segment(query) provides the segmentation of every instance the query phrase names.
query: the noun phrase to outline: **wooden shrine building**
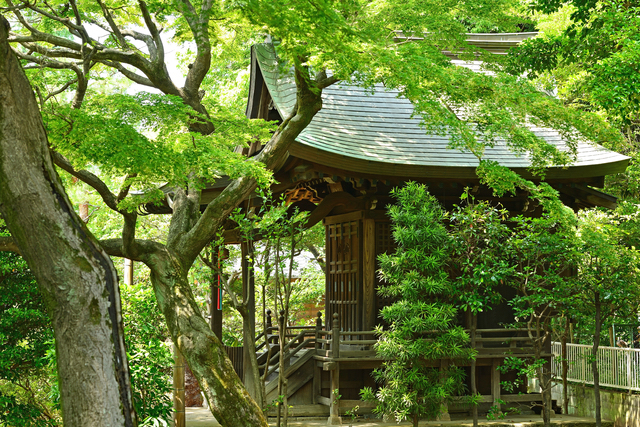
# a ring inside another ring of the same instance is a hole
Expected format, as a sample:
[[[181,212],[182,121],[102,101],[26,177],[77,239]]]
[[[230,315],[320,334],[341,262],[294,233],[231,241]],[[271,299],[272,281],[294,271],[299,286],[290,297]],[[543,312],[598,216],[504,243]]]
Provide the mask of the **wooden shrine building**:
[[[540,209],[522,192],[512,197],[493,198],[491,191],[480,184],[475,171],[478,161],[472,154],[447,148],[448,137],[426,135],[413,114],[412,104],[394,92],[377,85],[374,93],[346,83],[339,83],[323,90],[323,107],[291,147],[286,162],[275,174],[274,192],[286,196],[287,201],[311,212],[312,222],[323,220],[326,230],[326,293],[325,326],[293,329],[289,356],[289,401],[298,415],[330,415],[329,422],[337,422],[339,414],[357,404],[359,390],[364,386],[374,386],[370,371],[381,364],[372,347],[375,337],[372,332],[378,321],[378,311],[389,302],[378,296],[377,255],[395,249],[385,208],[392,201],[389,191],[409,180],[425,183],[447,210],[458,202],[464,187],[471,188],[476,199],[497,202],[514,214],[535,215]],[[574,209],[597,206],[615,207],[616,199],[595,189],[603,187],[605,175],[623,172],[628,164],[627,157],[595,145],[579,143],[576,161],[569,167],[550,167],[545,180],[558,190],[564,203]],[[501,390],[499,372],[495,369],[505,357],[505,350],[526,356],[528,339],[522,331],[501,329],[497,325],[513,321],[507,308],[479,316],[477,385],[483,402],[493,405],[499,398],[507,402],[540,401],[540,395],[510,395]],[[251,83],[247,109],[247,117],[281,121],[294,106],[296,90],[294,80],[279,67],[275,48],[270,43],[253,46],[251,64]],[[470,43],[499,54],[533,34],[476,34],[470,35]],[[486,158],[496,161],[535,181],[527,170],[528,158],[515,156],[503,142],[486,149]],[[565,143],[557,131],[533,127],[536,135],[559,147]],[[223,180],[204,194],[205,198],[214,197],[225,184]],[[475,70],[480,69],[477,62],[466,63],[452,57],[452,61]],[[257,143],[244,150],[249,157],[261,150]],[[336,404],[330,392],[339,388],[342,399]],[[269,401],[277,392],[272,384],[267,384]]]

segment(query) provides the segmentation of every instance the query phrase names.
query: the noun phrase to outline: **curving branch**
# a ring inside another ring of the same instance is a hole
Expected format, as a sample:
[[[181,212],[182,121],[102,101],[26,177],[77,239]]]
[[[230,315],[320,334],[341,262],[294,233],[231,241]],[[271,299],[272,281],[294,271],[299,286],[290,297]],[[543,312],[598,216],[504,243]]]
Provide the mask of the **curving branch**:
[[[146,2],[139,0],[139,6],[144,18],[145,24],[149,30],[153,42],[148,44],[150,51],[151,61],[157,65],[164,65],[164,46],[160,36],[160,33],[155,22],[152,18],[147,7]]]
[[[334,76],[333,75],[328,77],[325,70],[322,71],[318,72],[315,79],[316,81],[316,85],[319,89],[323,89],[336,83],[340,81],[341,80]]]
[[[100,195],[107,206],[116,212],[123,213],[118,209],[116,197],[102,180],[92,173],[85,170],[76,170],[66,158],[61,154],[53,150],[51,150],[52,157],[56,165],[67,172],[95,189]]]
[[[68,69],[74,72],[77,76],[77,78],[63,86],[61,89],[48,96],[43,101],[41,98],[41,106],[49,99],[65,90],[74,83],[77,83],[76,93],[72,102],[72,108],[79,108],[82,103],[88,87],[88,80],[85,76],[93,65],[88,61],[86,61],[81,70],[76,64],[62,61],[56,61],[46,56],[35,56],[23,53],[15,49],[12,49],[18,58],[29,61],[44,67],[58,69]]]
[[[36,6],[35,2],[33,3],[25,1],[21,1],[26,7],[33,11],[50,19],[61,23],[71,30],[74,30],[80,33],[85,30],[82,26],[81,22],[78,22],[79,17],[77,14],[77,8],[75,8],[74,13],[77,19],[76,23],[73,23],[69,18],[63,17],[58,16],[48,12]],[[74,7],[74,3],[72,0],[72,7]]]
[[[31,41],[29,37],[16,37],[11,40],[13,43],[14,41],[19,43],[27,49],[32,52],[36,52],[49,58],[55,58],[76,59],[81,60],[82,56],[81,52],[72,49],[66,48],[59,48],[53,49],[47,48],[33,41]],[[17,55],[19,53],[14,49]]]
[[[43,105],[43,104],[47,102],[50,99],[65,91],[72,85],[78,82],[80,80],[77,78],[68,82],[62,86],[58,89],[51,92],[45,97],[44,96],[41,100],[41,109]]]
[[[133,178],[137,177],[137,173],[132,173],[134,174],[127,174],[125,177],[123,185],[120,190],[116,198],[116,202],[119,203],[127,196],[130,190],[131,186],[131,185],[128,181]]]
[[[94,22],[94,24],[98,25],[105,30],[110,32],[115,35],[115,39],[120,43],[121,47],[127,49],[128,45],[124,37],[119,28],[116,24],[114,19],[110,12],[106,6],[101,0],[97,0],[97,2],[100,6],[103,12],[103,16],[104,16],[111,29],[111,31],[108,30],[107,27],[97,23],[98,22]]]
[[[116,62],[108,61],[102,61],[100,62],[111,67],[117,70],[126,77],[132,81],[139,84],[151,87],[155,87],[154,83],[146,77],[135,73],[135,72],[129,70],[121,64]]]
[[[182,0],[178,2],[180,10],[188,24],[196,42],[197,51],[194,63],[189,66],[189,71],[185,80],[184,89],[190,97],[196,97],[200,86],[210,68],[211,62],[211,45],[209,35],[209,24],[212,5],[212,1],[204,1],[201,8],[201,12],[199,15],[189,0]]]

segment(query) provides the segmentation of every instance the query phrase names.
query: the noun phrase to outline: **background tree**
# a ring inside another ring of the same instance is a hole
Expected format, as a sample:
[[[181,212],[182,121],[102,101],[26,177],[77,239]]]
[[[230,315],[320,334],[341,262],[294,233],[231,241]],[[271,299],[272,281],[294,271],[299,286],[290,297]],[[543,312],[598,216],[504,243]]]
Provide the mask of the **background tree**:
[[[582,212],[579,216],[578,230],[579,244],[578,284],[580,288],[580,311],[593,317],[595,324],[591,361],[593,373],[596,410],[596,423],[598,427],[602,425],[598,361],[597,355],[601,337],[602,324],[616,316],[624,318],[634,316],[638,311],[638,304],[640,300],[638,263],[640,255],[634,247],[629,247],[624,244],[624,235],[617,226],[617,221],[608,213],[593,210]]]
[[[505,286],[505,280],[513,271],[503,247],[510,234],[509,228],[503,223],[508,213],[493,207],[487,202],[475,202],[472,196],[465,192],[462,197],[463,206],[456,206],[449,215],[450,225],[449,230],[452,242],[452,261],[450,265],[453,269],[452,294],[455,305],[465,312],[470,330],[471,349],[476,349],[477,315],[490,309],[502,300],[500,285]],[[476,361],[474,357],[471,361],[470,373],[471,393],[473,399],[477,396],[476,375]],[[478,414],[477,401],[472,400],[474,427],[478,422]]]
[[[394,254],[379,256],[381,277],[389,284],[377,290],[382,296],[400,298],[397,302],[382,309],[381,318],[391,326],[387,329],[376,328],[380,337],[376,347],[378,355],[386,360],[381,368],[374,371],[374,377],[381,385],[378,391],[366,388],[362,392],[364,400],[378,400],[374,413],[391,415],[399,422],[410,418],[416,427],[421,417],[436,417],[441,415],[445,401],[462,389],[464,372],[452,364],[443,370],[428,363],[439,359],[466,360],[473,356],[474,351],[468,348],[468,335],[460,326],[456,326],[456,308],[451,304],[443,302],[444,296],[452,292],[453,287],[445,267],[451,255],[452,243],[444,224],[445,214],[435,198],[428,194],[424,185],[409,182],[405,187],[393,190],[392,194],[398,199],[398,204],[389,208],[394,239],[398,245]]]
[[[550,217],[532,218],[517,217],[515,221],[515,228],[511,236],[507,241],[507,249],[514,271],[508,283],[515,287],[518,293],[509,303],[513,308],[517,324],[526,326],[533,348],[533,359],[527,362],[530,368],[523,370],[534,371],[541,387],[543,400],[543,419],[546,427],[550,426],[552,377],[550,364],[544,359],[544,353],[549,350],[552,333],[550,324],[553,317],[576,291],[574,280],[570,275],[575,265],[576,250],[575,245],[575,230],[571,224],[563,224]],[[505,361],[505,366],[514,369],[523,369],[525,361],[512,358]]]
[[[579,0],[564,2],[553,0],[535,0],[528,5],[540,21],[541,36],[526,41],[517,48],[510,51],[509,69],[520,76],[524,71],[541,86],[554,93],[565,103],[575,109],[598,112],[617,128],[624,137],[602,142],[607,147],[633,157],[627,172],[607,178],[608,191],[637,201],[640,197],[638,162],[640,119],[640,98],[638,91],[640,80],[637,70],[640,63],[640,35],[637,30],[640,25],[640,10],[635,3],[618,0]]]

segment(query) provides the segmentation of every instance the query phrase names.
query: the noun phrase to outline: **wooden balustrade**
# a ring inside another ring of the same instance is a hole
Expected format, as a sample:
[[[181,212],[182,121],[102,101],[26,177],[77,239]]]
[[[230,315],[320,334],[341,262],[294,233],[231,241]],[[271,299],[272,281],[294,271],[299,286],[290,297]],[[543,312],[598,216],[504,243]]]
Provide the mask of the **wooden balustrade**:
[[[373,347],[377,342],[376,331],[341,331],[338,314],[334,313],[330,323],[323,325],[322,313],[318,311],[318,315],[313,326],[286,326],[285,338],[287,351],[292,348],[314,348],[316,359],[327,361],[338,359],[364,358],[375,359],[376,355]],[[478,358],[485,358],[514,356],[525,357],[531,352],[531,341],[525,328],[494,328],[492,329],[476,329],[476,348],[478,352]],[[268,312],[266,333],[268,341],[263,333],[256,338],[262,341],[256,348],[260,350],[264,348],[267,342],[277,345],[279,337],[279,325],[272,326],[270,312]],[[275,348],[276,352],[272,356],[271,360],[277,360],[279,350]],[[438,333],[438,331],[425,331],[424,335]],[[287,359],[293,356],[284,354]],[[293,344],[297,340],[297,347]]]

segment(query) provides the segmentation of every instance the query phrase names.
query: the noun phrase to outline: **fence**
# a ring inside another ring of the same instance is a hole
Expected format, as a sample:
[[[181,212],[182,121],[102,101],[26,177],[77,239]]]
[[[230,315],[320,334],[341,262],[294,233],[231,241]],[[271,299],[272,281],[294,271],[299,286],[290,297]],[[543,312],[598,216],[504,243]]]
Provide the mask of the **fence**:
[[[640,349],[628,348],[606,347],[600,346],[597,353],[598,369],[600,376],[600,385],[606,387],[636,391],[640,391]],[[567,377],[568,381],[589,384],[593,384],[592,357],[592,345],[567,344],[568,373]],[[560,379],[562,372],[562,360],[561,342],[552,342],[552,372]]]

